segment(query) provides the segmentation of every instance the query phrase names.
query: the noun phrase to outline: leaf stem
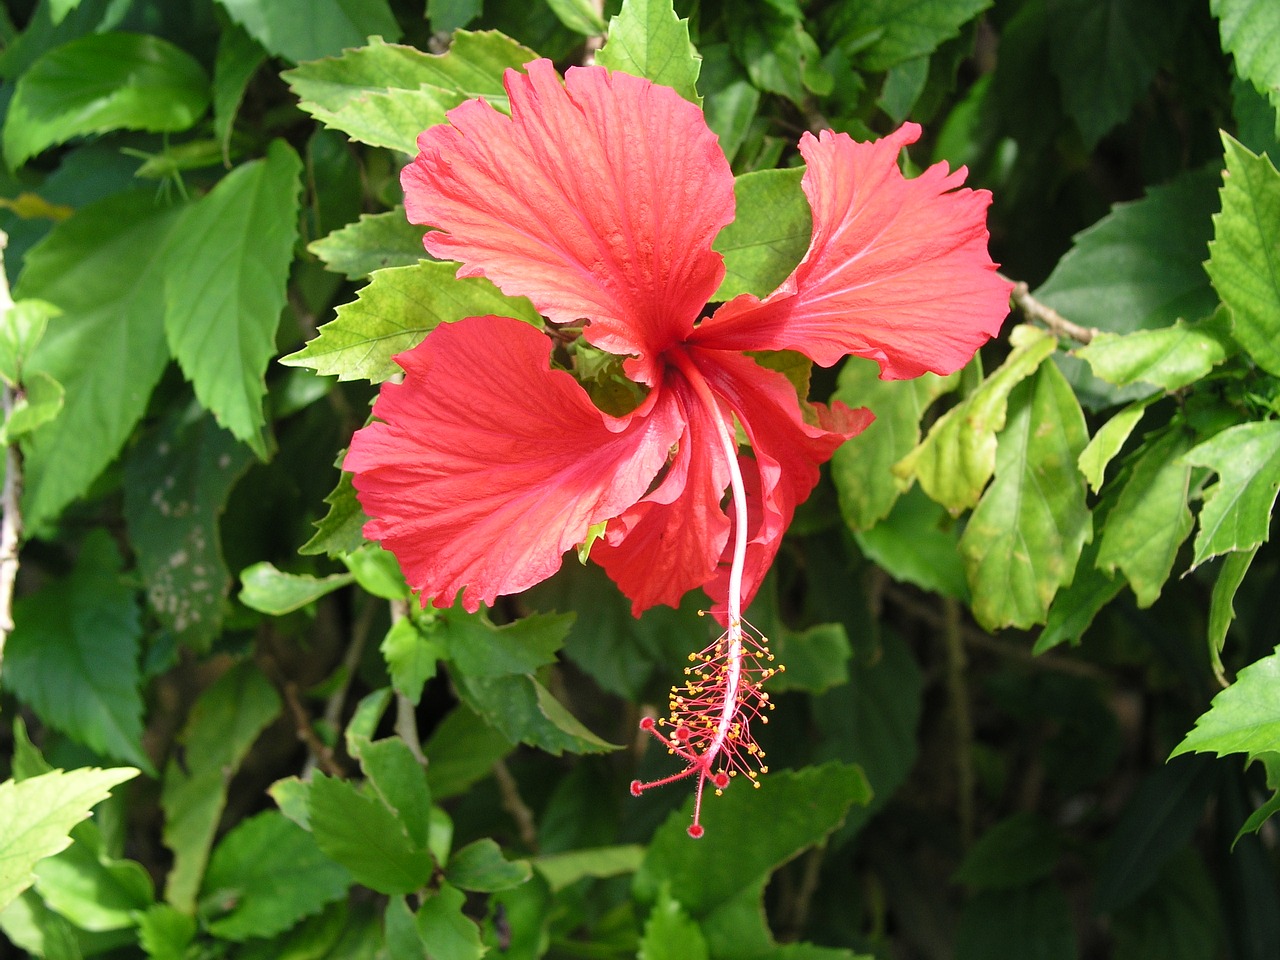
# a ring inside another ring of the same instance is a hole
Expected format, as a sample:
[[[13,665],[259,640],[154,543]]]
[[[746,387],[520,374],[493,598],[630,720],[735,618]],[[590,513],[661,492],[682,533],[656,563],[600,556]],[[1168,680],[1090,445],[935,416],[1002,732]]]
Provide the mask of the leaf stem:
[[[5,445],[4,480],[0,493],[0,674],[3,670],[3,659],[7,640],[14,627],[12,612],[15,584],[19,566],[19,551],[22,534],[22,520],[20,503],[23,480],[21,454],[16,442]],[[8,241],[7,233],[0,231],[0,317],[13,309],[13,302],[5,270],[3,253]],[[0,408],[6,425],[17,398],[15,387],[5,384],[0,386]]]

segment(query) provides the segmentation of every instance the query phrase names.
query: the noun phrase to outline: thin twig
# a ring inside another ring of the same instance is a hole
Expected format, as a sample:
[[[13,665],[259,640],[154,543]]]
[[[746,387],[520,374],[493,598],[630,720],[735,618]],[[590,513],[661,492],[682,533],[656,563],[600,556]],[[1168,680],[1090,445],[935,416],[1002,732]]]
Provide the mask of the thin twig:
[[[1028,319],[1042,324],[1057,336],[1074,340],[1083,345],[1088,345],[1100,331],[1095,328],[1084,327],[1073,322],[1064,317],[1057,311],[1035,298],[1030,292],[1029,285],[1023,281],[1013,281],[1008,277],[1003,278],[1013,283],[1010,299],[1012,304]]]
[[[498,760],[493,764],[492,771],[502,799],[502,806],[512,817],[515,822],[522,842],[528,850],[536,852],[538,848],[537,829],[533,813],[520,795],[518,784],[502,760]]]
[[[13,629],[12,605],[19,562],[19,549],[22,532],[20,502],[23,478],[21,456],[18,446],[14,442],[5,446],[5,472],[2,492],[0,492],[0,606],[0,670],[2,670],[5,646],[9,635]],[[13,309],[13,302],[4,265],[3,253],[8,241],[7,233],[0,231],[0,317]],[[0,385],[0,408],[7,423],[17,397],[15,386]]]
[[[414,757],[423,767],[427,766],[428,761],[422,749],[421,739],[417,724],[416,705],[405,695],[396,691],[396,709],[395,732],[405,743]],[[392,625],[408,616],[408,603],[404,600],[391,600],[390,605],[390,614]]]
[[[307,747],[315,762],[325,773],[331,776],[342,778],[346,776],[345,770],[337,760],[332,749],[319,738],[312,725],[312,720],[301,700],[297,686],[293,681],[286,681],[282,686],[282,692],[286,703],[293,718],[297,736]]]

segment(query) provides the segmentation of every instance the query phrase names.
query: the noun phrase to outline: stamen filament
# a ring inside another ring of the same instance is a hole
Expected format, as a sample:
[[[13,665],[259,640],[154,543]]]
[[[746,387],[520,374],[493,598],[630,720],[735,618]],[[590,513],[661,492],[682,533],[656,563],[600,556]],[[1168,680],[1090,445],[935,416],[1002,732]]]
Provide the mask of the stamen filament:
[[[689,355],[679,349],[671,351],[670,361],[683,374],[715,424],[729,474],[734,513],[734,541],[726,601],[727,629],[715,642],[689,659],[698,665],[684,671],[694,679],[671,692],[669,719],[656,721],[646,716],[640,726],[689,764],[683,771],[649,783],[632,782],[631,794],[639,796],[643,791],[697,775],[693,821],[687,832],[696,839],[704,834],[700,819],[703,788],[708,779],[718,794],[740,771],[757,786],[757,769],[765,773],[764,754],[750,734],[749,723],[752,719],[768,722],[762,711],[773,707],[760,685],[784,667],[760,666],[757,661],[773,662],[764,637],[742,619],[742,586],[748,540],[748,516],[746,492],[732,429],[732,415],[726,416],[709,385]],[[660,725],[672,726],[669,738],[657,730]],[[744,634],[744,623],[751,633]]]

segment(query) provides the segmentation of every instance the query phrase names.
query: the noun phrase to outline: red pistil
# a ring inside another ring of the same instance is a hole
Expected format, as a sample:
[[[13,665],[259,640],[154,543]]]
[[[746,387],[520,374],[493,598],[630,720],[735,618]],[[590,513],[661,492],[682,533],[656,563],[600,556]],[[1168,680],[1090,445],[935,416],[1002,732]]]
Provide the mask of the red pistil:
[[[735,622],[712,644],[689,658],[693,665],[685,668],[686,682],[671,689],[667,719],[643,718],[639,728],[652,734],[669,752],[685,761],[686,767],[680,772],[652,782],[633,781],[629,789],[635,797],[649,789],[697,775],[693,821],[687,832],[695,840],[705,833],[700,818],[703,789],[708,780],[718,796],[741,773],[758,788],[758,775],[769,771],[763,762],[765,755],[751,733],[751,721],[766,723],[773,704],[761,685],[786,668],[773,664],[774,657],[767,647],[767,639],[746,621]]]

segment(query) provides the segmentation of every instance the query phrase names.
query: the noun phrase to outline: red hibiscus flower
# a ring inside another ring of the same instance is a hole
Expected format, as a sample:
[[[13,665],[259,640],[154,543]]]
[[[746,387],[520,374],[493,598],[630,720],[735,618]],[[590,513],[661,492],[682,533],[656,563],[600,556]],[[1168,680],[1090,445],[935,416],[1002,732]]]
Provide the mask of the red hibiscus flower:
[[[573,376],[550,365],[553,341],[537,328],[507,317],[474,317],[440,327],[396,360],[406,372],[402,383],[384,383],[370,425],[356,433],[344,465],[370,518],[364,533],[396,554],[410,584],[437,606],[462,601],[467,610],[538,583],[558,570],[564,553],[604,526],[590,553],[631,600],[635,614],[702,586],[713,599],[727,634],[700,655],[696,696],[673,695],[672,734],[663,742],[691,764],[685,772],[720,788],[759,753],[745,728],[767,699],[758,686],[772,670],[742,628],[741,614],[777,552],[783,532],[834,450],[873,419],[868,411],[809,404],[807,417],[788,378],[759,364],[744,351],[797,350],[823,366],[850,354],[876,359],[886,379],[957,370],[1001,326],[1010,292],[986,252],[988,193],[961,187],[964,173],[936,165],[910,181],[897,169],[898,152],[920,135],[913,123],[872,144],[829,132],[802,136],[803,188],[813,211],[812,242],[794,273],[769,297],[740,296],[699,320],[725,273],[713,238],[734,216],[733,176],[699,109],[667,88],[598,67],[570,69],[563,84],[548,60],[504,77],[512,108],[509,118],[479,99],[463,104],[418,138],[419,155],[402,173],[408,217],[431,227],[424,244],[433,256],[460,261],[459,276],[486,276],[508,295],[526,296],[552,324],[580,326],[588,344],[627,359],[622,369],[648,392],[635,410],[618,417],[599,410]],[[739,451],[738,425],[750,447]],[[729,489],[733,516],[721,506]]]

